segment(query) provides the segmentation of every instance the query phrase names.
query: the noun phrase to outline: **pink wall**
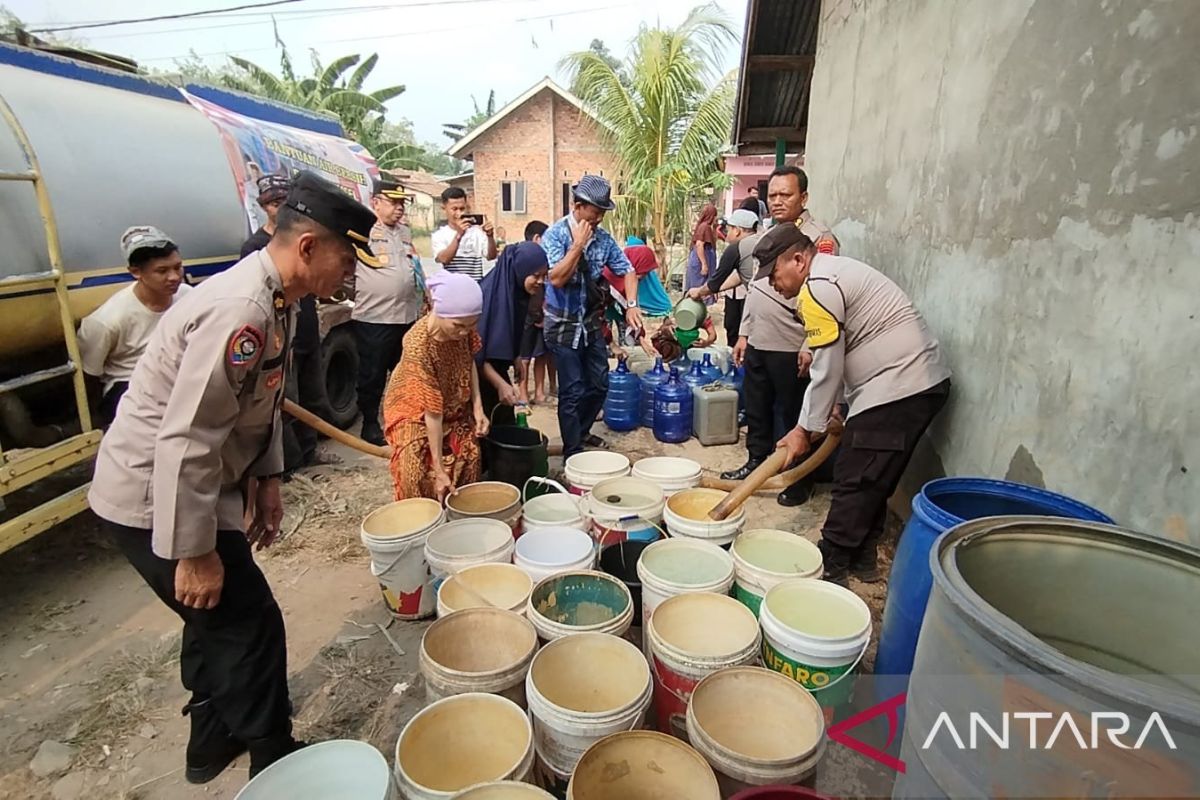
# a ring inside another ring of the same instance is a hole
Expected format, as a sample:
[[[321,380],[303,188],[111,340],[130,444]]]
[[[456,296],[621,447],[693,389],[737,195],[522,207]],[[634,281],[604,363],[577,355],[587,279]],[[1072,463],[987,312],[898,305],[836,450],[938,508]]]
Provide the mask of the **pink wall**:
[[[734,177],[734,182],[730,190],[725,193],[723,214],[727,217],[748,194],[748,189],[757,185],[760,180],[766,180],[775,167],[774,155],[752,155],[750,156],[728,156],[725,160],[725,172]],[[785,157],[785,163],[804,167],[804,156],[795,154],[790,154]],[[765,195],[760,198],[765,202]]]

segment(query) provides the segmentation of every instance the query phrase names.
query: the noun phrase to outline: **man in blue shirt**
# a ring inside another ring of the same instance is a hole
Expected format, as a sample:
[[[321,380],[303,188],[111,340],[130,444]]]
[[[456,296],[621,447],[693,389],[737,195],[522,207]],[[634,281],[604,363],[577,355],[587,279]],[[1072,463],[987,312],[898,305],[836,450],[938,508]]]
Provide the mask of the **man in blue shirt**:
[[[644,326],[637,302],[637,277],[624,253],[609,233],[599,226],[606,213],[614,209],[609,182],[600,176],[586,175],[572,188],[574,204],[570,214],[554,223],[543,235],[541,243],[551,265],[545,289],[544,336],[548,350],[553,354],[559,377],[559,420],[565,458],[581,451],[585,445],[598,446],[603,443],[590,434],[591,427],[603,406],[608,386],[608,353],[602,330],[605,291],[602,272],[606,265],[616,274],[625,277],[626,321],[629,326],[640,329]]]

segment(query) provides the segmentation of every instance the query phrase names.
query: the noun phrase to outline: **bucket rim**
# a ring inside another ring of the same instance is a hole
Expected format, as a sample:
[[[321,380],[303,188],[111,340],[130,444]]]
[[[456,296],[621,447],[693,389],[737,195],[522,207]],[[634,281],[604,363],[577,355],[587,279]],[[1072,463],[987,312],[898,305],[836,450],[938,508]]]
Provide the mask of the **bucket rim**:
[[[778,576],[785,579],[790,578],[801,577],[801,573],[791,572],[781,572],[757,565],[738,552],[738,543],[748,538],[770,538],[780,541],[788,541],[789,545],[793,543],[808,553],[815,553],[817,557],[817,563],[814,569],[819,569],[823,564],[823,557],[819,548],[811,541],[799,534],[777,529],[760,528],[741,532],[733,541],[729,552],[736,564],[741,563],[754,570],[773,577]]]
[[[418,497],[391,501],[372,510],[364,516],[360,525],[360,534],[365,538],[391,542],[408,538],[412,536],[428,532],[444,521],[445,511],[438,501],[427,498]],[[429,522],[419,527],[391,536],[384,536],[368,531],[367,526],[372,519],[402,505],[409,505],[415,507],[425,506],[437,512]]]
[[[955,476],[935,479],[928,482],[913,497],[912,510],[921,520],[943,529],[959,524],[967,520],[947,511],[937,502],[937,498],[951,493],[973,494],[988,497],[1037,502],[1049,509],[1056,508],[1071,512],[1071,516],[1057,513],[1053,516],[1112,525],[1116,522],[1105,513],[1072,497],[1046,489],[1017,482],[985,477]]]
[[[690,659],[709,661],[743,657],[747,652],[758,653],[763,633],[758,619],[743,603],[732,597],[712,592],[689,592],[668,597],[657,605],[647,624],[647,638],[651,645],[651,649],[660,649],[673,654],[687,655]],[[685,604],[693,604],[698,602],[714,602],[728,607],[730,611],[745,618],[748,630],[753,630],[750,641],[736,649],[732,649],[721,655],[698,654],[680,647],[666,640],[656,624],[656,619],[661,623],[663,609],[669,612],[672,607]]]
[[[636,569],[639,579],[646,584],[648,575],[655,584],[677,587],[698,587],[722,584],[735,578],[735,566],[729,553],[717,545],[707,541],[691,538],[672,537],[653,542],[646,547],[639,556]],[[652,571],[646,556],[656,549],[667,550],[668,547],[676,549],[691,548],[701,550],[720,561],[723,567],[728,565],[728,570],[722,578],[709,581],[690,583],[680,583],[663,579]]]
[[[580,633],[606,628],[625,615],[632,612],[633,600],[628,586],[618,578],[602,571],[585,569],[573,569],[547,576],[537,582],[530,593],[529,604],[529,613],[551,625],[569,628]],[[537,609],[534,599],[543,586],[571,577],[581,576],[592,578],[616,585],[626,602],[624,607],[603,622],[586,625],[570,625],[549,619]]]
[[[514,560],[519,555],[522,560],[532,565],[542,567],[554,567],[559,566],[560,562],[548,562],[529,557],[522,549],[523,541],[528,548],[531,542],[535,542],[539,539],[552,537],[557,539],[561,539],[569,534],[578,540],[581,545],[586,542],[588,550],[594,558],[595,554],[595,541],[587,532],[574,528],[563,526],[545,526],[527,532],[517,539],[514,551]],[[581,559],[588,554],[581,550],[575,560]]]
[[[703,468],[700,463],[688,458],[676,456],[651,456],[640,459],[633,463],[632,471],[652,480],[679,480],[695,478],[703,474]],[[667,463],[678,463],[680,467],[687,466],[688,472],[681,474],[664,474],[653,469],[654,466],[662,465]]]
[[[618,515],[617,519],[642,512],[651,511],[664,507],[665,497],[662,487],[628,475],[624,475],[604,479],[593,484],[588,493],[588,507],[594,517],[598,516],[600,512],[614,512]],[[599,499],[601,494],[606,491],[616,491],[619,486],[627,486],[641,491],[645,490],[651,492],[651,498],[647,504],[635,506],[619,506]],[[657,491],[657,498],[652,494]],[[611,518],[607,515],[604,519]]]
[[[500,481],[478,481],[457,488],[446,497],[445,505],[447,509],[460,514],[480,516],[510,510],[513,505],[519,506],[521,502],[520,489],[512,484]],[[467,511],[456,508],[452,505],[452,500],[469,492],[484,490],[502,490],[512,493],[513,499],[510,504],[494,510],[485,512]]]
[[[312,744],[291,753],[268,766],[240,789],[234,799],[249,797],[247,793],[255,782],[259,785],[252,788],[257,791],[268,782],[262,778],[269,774],[273,777],[301,760],[311,759],[316,754],[320,754],[322,750],[342,749],[358,751],[365,756],[368,750],[373,751],[383,769],[382,775],[387,786],[391,786],[391,768],[382,752],[368,743],[360,740],[334,739]],[[366,768],[364,764],[360,769]]]
[[[526,792],[532,797],[543,798],[547,800],[554,800],[553,796],[538,786],[521,781],[513,780],[504,780],[502,781],[491,781],[468,787],[455,794],[453,800],[472,800],[486,792],[486,790],[502,788],[510,788]]]
[[[420,659],[437,666],[440,671],[447,675],[466,678],[477,678],[515,669],[530,661],[538,650],[538,635],[531,622],[523,615],[513,611],[496,607],[472,607],[457,610],[434,621],[423,633],[418,650]],[[446,628],[466,622],[469,616],[492,616],[500,619],[515,618],[524,624],[521,629],[531,637],[527,651],[507,667],[480,672],[454,669],[436,660],[429,654],[426,646],[431,634],[435,636]]]
[[[623,454],[617,452],[604,450],[586,450],[568,457],[564,462],[564,470],[570,470],[578,474],[604,474],[611,472],[630,469],[631,465],[630,459]],[[613,466],[589,469],[577,466],[589,460],[606,461],[613,462]]]
[[[445,521],[429,532],[429,536],[426,542],[426,548],[428,552],[444,560],[451,560],[476,556],[483,556],[506,548],[513,540],[512,528],[504,521],[488,517],[468,517],[460,519]],[[493,528],[498,540],[495,546],[486,551],[471,554],[451,553],[437,549],[434,540],[440,534],[451,535],[461,528],[472,527]]]
[[[591,744],[580,757],[575,771],[571,776],[568,788],[568,796],[572,796],[571,791],[579,771],[578,764],[582,764],[587,760],[597,758],[595,754],[612,747],[628,742],[642,742],[648,745],[657,744],[678,752],[706,771],[711,782],[712,796],[715,800],[721,796],[715,772],[705,758],[693,748],[674,736],[657,731],[643,730],[618,732],[602,738]]]
[[[823,636],[800,631],[795,632],[808,639],[828,645],[845,642],[857,642],[865,636],[869,639],[872,628],[872,619],[870,609],[864,600],[851,590],[826,581],[803,578],[794,578],[781,582],[764,593],[760,611],[760,619],[767,617],[771,623],[777,624],[783,629],[794,630],[781,621],[770,609],[771,595],[779,596],[787,592],[813,592],[833,597],[852,607],[864,617],[866,623],[855,633],[842,636]]]
[[[611,717],[615,714],[622,713],[648,702],[653,692],[653,675],[649,665],[640,648],[622,637],[604,632],[588,631],[557,638],[540,647],[535,654],[530,664],[526,679],[527,699],[535,697],[549,705],[566,712],[585,721]],[[630,663],[636,665],[639,671],[644,670],[645,684],[635,697],[619,708],[591,712],[577,711],[559,705],[548,699],[538,687],[534,675],[537,662],[548,657],[543,654],[567,647],[584,647],[590,642],[602,643],[606,646],[625,650],[631,659]]]

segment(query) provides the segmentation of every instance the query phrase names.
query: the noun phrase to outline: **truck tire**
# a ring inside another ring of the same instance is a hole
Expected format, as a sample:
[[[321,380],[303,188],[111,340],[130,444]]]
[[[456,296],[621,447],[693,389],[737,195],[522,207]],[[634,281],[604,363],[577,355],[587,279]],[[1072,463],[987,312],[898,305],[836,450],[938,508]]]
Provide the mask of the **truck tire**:
[[[341,429],[348,429],[359,416],[356,387],[358,371],[358,355],[354,338],[347,326],[340,326],[329,332],[322,343],[321,364],[327,399],[325,421]]]

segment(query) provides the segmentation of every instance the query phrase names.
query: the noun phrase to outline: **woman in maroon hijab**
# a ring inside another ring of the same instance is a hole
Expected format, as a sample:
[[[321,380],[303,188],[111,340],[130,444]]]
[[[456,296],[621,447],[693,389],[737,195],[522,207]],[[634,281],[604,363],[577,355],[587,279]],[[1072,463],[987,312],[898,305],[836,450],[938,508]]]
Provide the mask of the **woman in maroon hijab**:
[[[716,269],[716,256],[715,245],[717,238],[717,208],[711,203],[707,203],[702,209],[692,234],[691,245],[683,289],[685,293],[691,288],[705,285],[710,271]],[[710,305],[715,298],[709,297],[704,301]]]

